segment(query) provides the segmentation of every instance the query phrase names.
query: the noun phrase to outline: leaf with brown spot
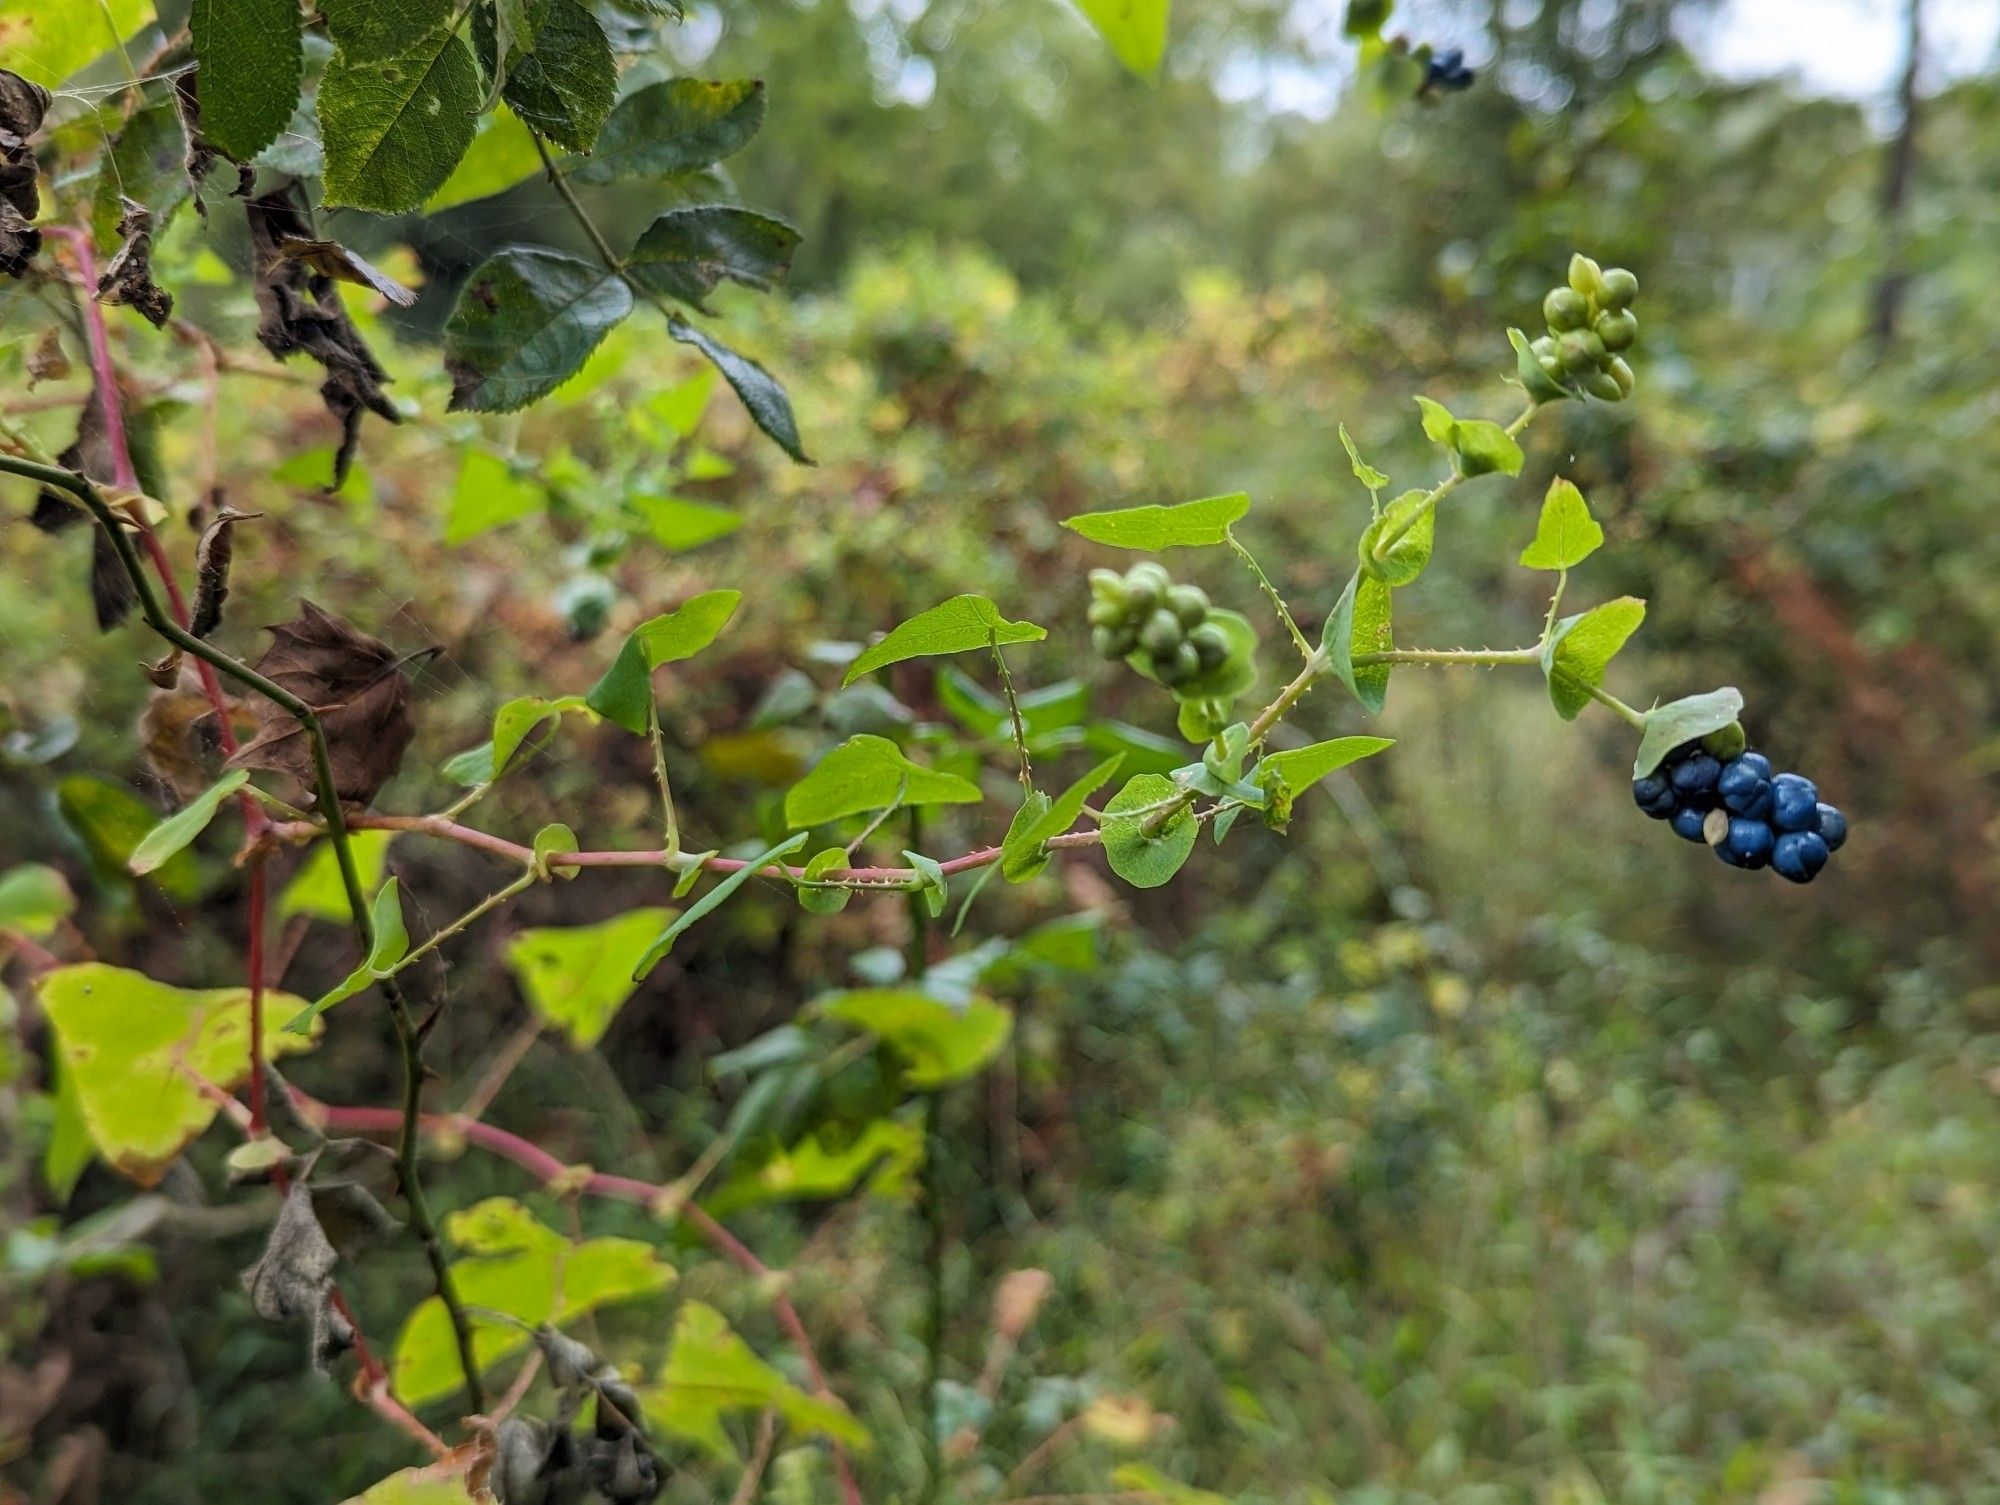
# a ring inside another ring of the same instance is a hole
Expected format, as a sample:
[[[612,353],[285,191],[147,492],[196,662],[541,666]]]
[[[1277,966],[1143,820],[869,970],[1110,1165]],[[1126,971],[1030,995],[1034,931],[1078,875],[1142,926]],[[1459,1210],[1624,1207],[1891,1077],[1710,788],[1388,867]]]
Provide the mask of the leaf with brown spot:
[[[151,259],[154,216],[146,206],[129,198],[122,198],[117,230],[122,243],[98,279],[95,293],[98,301],[109,306],[131,306],[158,329],[164,328],[172,313],[173,297],[154,280]]]
[[[402,660],[385,644],[303,599],[299,618],[269,628],[274,641],[254,669],[314,708],[327,741],[336,792],[342,803],[365,806],[394,773],[413,734]],[[259,735],[232,758],[229,766],[259,768],[291,775],[308,789],[317,787],[311,742],[297,718],[274,703],[264,700],[259,706]]]
[[[254,293],[260,314],[258,339],[280,361],[302,352],[327,371],[320,390],[323,402],[342,427],[343,438],[336,452],[332,486],[337,488],[344,480],[358,442],[362,413],[371,412],[393,424],[401,419],[384,390],[388,375],[373,357],[340,302],[333,278],[284,252],[286,241],[316,241],[309,221],[289,188],[251,200],[246,206],[253,256]]]

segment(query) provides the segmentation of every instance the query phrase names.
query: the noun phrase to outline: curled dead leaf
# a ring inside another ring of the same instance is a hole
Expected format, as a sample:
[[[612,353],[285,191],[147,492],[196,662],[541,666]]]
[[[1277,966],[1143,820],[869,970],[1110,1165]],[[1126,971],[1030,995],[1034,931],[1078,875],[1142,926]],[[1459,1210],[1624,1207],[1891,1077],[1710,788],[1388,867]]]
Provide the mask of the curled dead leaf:
[[[416,301],[416,293],[382,272],[361,256],[338,242],[285,235],[280,238],[278,254],[281,258],[302,262],[317,274],[369,288],[399,307],[411,307]]]
[[[230,569],[233,556],[233,529],[235,523],[262,516],[258,513],[239,512],[225,505],[219,509],[200,535],[196,553],[197,589],[188,630],[196,637],[205,639],[221,624],[223,604],[228,594]]]
[[[257,671],[308,704],[316,712],[328,746],[336,792],[342,803],[365,806],[396,770],[413,733],[402,659],[387,645],[305,600],[299,618],[268,628],[274,642],[254,666]],[[310,790],[316,783],[312,744],[299,720],[274,702],[259,702],[259,734],[230,760],[231,765],[286,773]]]
[[[110,306],[131,306],[157,328],[164,328],[172,313],[173,297],[154,280],[151,257],[154,216],[146,206],[130,198],[121,198],[121,214],[116,228],[122,243],[99,277],[95,292],[98,301]]]
[[[19,278],[40,250],[42,236],[32,223],[39,211],[37,168],[28,140],[40,127],[51,98],[48,91],[10,71],[0,69],[0,273]]]
[[[260,314],[258,339],[280,361],[302,352],[326,370],[320,394],[329,412],[341,423],[343,437],[336,453],[333,486],[341,485],[353,458],[364,410],[396,424],[401,418],[383,391],[388,377],[372,355],[341,304],[332,278],[305,261],[283,254],[286,241],[315,242],[310,223],[289,188],[251,200],[246,206],[253,256],[254,291]]]

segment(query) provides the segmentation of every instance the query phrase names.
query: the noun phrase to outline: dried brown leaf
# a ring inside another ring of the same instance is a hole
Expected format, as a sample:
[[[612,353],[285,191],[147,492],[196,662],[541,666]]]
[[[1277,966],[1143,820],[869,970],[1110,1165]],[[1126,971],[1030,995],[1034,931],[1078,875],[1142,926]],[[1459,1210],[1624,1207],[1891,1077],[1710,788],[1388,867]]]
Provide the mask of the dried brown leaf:
[[[289,235],[281,238],[278,254],[282,259],[300,261],[320,275],[370,288],[399,307],[411,307],[416,301],[416,293],[389,277],[357,253],[335,241],[310,239]]]
[[[173,791],[179,803],[185,804],[215,782],[223,765],[219,733],[214,713],[192,666],[183,663],[173,684],[150,694],[138,722],[138,737],[142,758],[149,771]],[[240,700],[230,699],[231,725],[243,736],[255,725],[248,709]]]
[[[299,618],[269,628],[274,642],[254,668],[315,710],[327,741],[336,792],[343,803],[365,806],[396,770],[413,732],[401,659],[387,645],[304,600]],[[260,725],[257,737],[231,759],[231,765],[287,773],[309,789],[316,786],[311,742],[298,720],[278,705],[265,700],[259,704]]]
[[[332,1273],[339,1257],[314,1214],[313,1189],[304,1175],[292,1182],[258,1263],[242,1275],[255,1314],[270,1322],[308,1321],[311,1332],[310,1356],[315,1367],[323,1371],[328,1360],[352,1344],[353,1328],[332,1305]]]
[[[108,630],[123,621],[136,602],[136,592],[109,537],[100,528],[94,528],[93,552],[88,584],[99,630]],[[56,457],[61,465],[102,485],[112,484],[114,465],[98,392],[94,389],[79,413],[77,437]],[[46,487],[38,493],[30,524],[44,532],[57,533],[89,520],[89,514],[66,494]]]
[[[107,305],[132,307],[157,328],[164,328],[173,310],[173,296],[155,282],[151,262],[154,215],[146,206],[130,198],[121,198],[121,214],[116,228],[122,243],[100,276],[95,290],[98,301]]]
[[[344,480],[358,440],[364,410],[395,424],[401,418],[383,391],[388,377],[372,355],[341,304],[333,278],[283,251],[287,241],[315,242],[308,219],[288,189],[251,200],[246,206],[253,256],[254,290],[260,313],[258,340],[281,361],[301,352],[321,365],[327,373],[321,388],[322,401],[342,426],[343,437],[335,458],[334,487]]]
[[[27,357],[26,364],[30,390],[44,380],[62,380],[71,374],[71,364],[63,347],[59,328],[52,326],[45,330]]]
[[[262,516],[258,513],[239,512],[225,505],[219,509],[200,535],[196,553],[197,589],[188,630],[196,637],[205,639],[221,624],[223,604],[228,594],[230,569],[233,556],[233,527],[236,522]]]
[[[19,278],[41,247],[41,234],[31,223],[39,212],[37,168],[28,140],[39,128],[51,98],[46,90],[9,71],[0,69],[0,273]]]

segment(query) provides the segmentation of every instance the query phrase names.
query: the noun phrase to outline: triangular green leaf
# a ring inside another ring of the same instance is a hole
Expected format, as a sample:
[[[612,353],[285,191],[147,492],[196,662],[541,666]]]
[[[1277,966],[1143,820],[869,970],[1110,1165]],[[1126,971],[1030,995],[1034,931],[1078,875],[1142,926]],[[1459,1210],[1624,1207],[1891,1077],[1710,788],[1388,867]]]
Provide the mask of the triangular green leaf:
[[[128,870],[139,875],[151,873],[190,844],[214,818],[221,803],[248,782],[248,772],[239,769],[228,773],[179,811],[159,823],[140,841],[128,860]]]
[[[1032,623],[1006,621],[992,601],[983,595],[965,594],[954,597],[903,622],[853,660],[842,681],[845,686],[878,669],[916,657],[954,654],[1001,645],[1046,639],[1046,629]]]
[[[681,1306],[667,1360],[656,1382],[639,1392],[645,1418],[657,1429],[693,1441],[719,1459],[735,1462],[737,1453],[720,1421],[725,1414],[776,1411],[796,1430],[834,1437],[856,1448],[868,1447],[868,1435],[837,1400],[807,1395],[761,1359],[731,1329],[721,1313],[704,1303],[689,1300]]]
[[[1149,78],[1158,72],[1165,51],[1171,0],[1077,0],[1078,7],[1104,38],[1121,63],[1134,74]]]
[[[1270,789],[1280,784],[1294,798],[1331,773],[1354,762],[1374,755],[1394,745],[1393,739],[1357,735],[1332,739],[1270,755],[1261,760],[1255,771],[1258,782]]]
[[[731,619],[742,597],[736,590],[715,590],[693,597],[676,611],[652,618],[630,633],[612,665],[584,699],[589,709],[636,734],[645,734],[652,702],[651,674],[662,665],[687,659],[707,648]]]
[[[1608,664],[1645,619],[1645,602],[1633,597],[1622,597],[1558,622],[1541,657],[1552,701],[1565,720],[1573,720],[1591,701],[1590,689],[1601,686]]]
[[[730,873],[669,924],[642,956],[633,973],[635,980],[641,979],[669,953],[680,935],[722,904],[741,887],[765,868],[791,854],[807,842],[810,833],[802,831],[773,846],[745,866]]]
[[[977,785],[955,774],[928,768],[909,759],[892,740],[872,734],[858,734],[829,751],[818,764],[786,794],[785,823],[794,828],[811,828],[850,816],[900,806],[975,803],[982,797]]]
[[[618,1010],[638,987],[633,975],[640,958],[675,911],[664,908],[633,909],[596,924],[557,928],[536,928],[522,931],[507,944],[506,958],[537,1017],[565,1033],[572,1047],[582,1050],[597,1044]]]
[[[844,1022],[877,1037],[898,1056],[909,1084],[919,1090],[935,1090],[975,1075],[1001,1050],[1011,1033],[1014,1017],[1009,1009],[976,994],[959,1008],[912,988],[857,989],[837,994],[814,1006],[819,1015]]]
[[[1604,541],[1604,532],[1592,515],[1579,488],[1559,476],[1550,483],[1539,517],[1535,539],[1520,555],[1519,564],[1532,569],[1563,570],[1575,567],[1597,550]]]
[[[1054,802],[1039,794],[1040,812],[1025,822],[1018,819],[1009,831],[1002,849],[1001,868],[1008,882],[1024,882],[1039,874],[1050,860],[1044,846],[1051,839],[1066,832],[1077,821],[1088,798],[1113,777],[1125,760],[1122,752],[1102,762],[1068,788]],[[1033,800],[1023,806],[1024,812],[1032,806]]]
[[[1218,545],[1228,540],[1230,526],[1247,514],[1251,501],[1246,493],[1232,493],[1169,506],[1152,505],[1082,514],[1065,520],[1062,525],[1090,540],[1113,547],[1156,552],[1170,548]]]

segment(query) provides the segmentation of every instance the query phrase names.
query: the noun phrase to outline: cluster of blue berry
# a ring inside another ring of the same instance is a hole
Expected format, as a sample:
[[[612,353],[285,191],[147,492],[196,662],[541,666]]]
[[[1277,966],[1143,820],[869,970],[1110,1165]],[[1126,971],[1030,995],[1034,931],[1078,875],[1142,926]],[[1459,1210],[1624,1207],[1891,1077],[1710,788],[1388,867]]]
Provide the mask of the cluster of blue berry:
[[[1820,801],[1814,782],[1794,772],[1773,773],[1769,758],[1745,746],[1741,726],[1734,726],[1675,748],[1658,770],[1633,782],[1634,800],[1646,815],[1666,821],[1685,840],[1708,843],[1723,862],[1749,870],[1768,866],[1790,882],[1809,883],[1846,840],[1847,819],[1837,807]]]
[[[1476,77],[1474,71],[1465,65],[1463,48],[1451,48],[1431,56],[1426,63],[1426,75],[1420,93],[1430,91],[1459,92],[1472,88]]]

